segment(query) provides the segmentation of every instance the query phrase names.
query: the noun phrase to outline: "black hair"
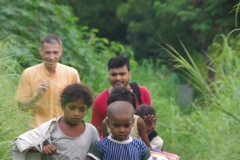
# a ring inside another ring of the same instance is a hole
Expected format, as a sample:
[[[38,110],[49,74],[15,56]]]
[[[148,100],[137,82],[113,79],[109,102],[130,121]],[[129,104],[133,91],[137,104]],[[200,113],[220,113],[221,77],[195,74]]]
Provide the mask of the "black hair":
[[[154,108],[146,104],[141,104],[137,109],[135,113],[135,115],[137,115],[141,117],[143,119],[145,116],[150,115],[154,115],[155,118],[155,112]]]
[[[64,108],[67,103],[73,102],[77,100],[82,99],[87,106],[89,108],[90,108],[93,102],[92,91],[86,85],[78,83],[76,83],[74,84],[68,85],[63,91],[61,95],[60,96],[60,102],[62,107]]]
[[[135,110],[136,108],[136,98],[135,94],[128,89],[128,88],[121,86],[116,86],[118,87],[114,87],[111,92],[107,101],[108,106],[109,105],[114,102],[117,101],[125,101],[131,103]]]
[[[128,70],[129,72],[130,70],[129,59],[125,57],[121,56],[117,56],[112,58],[111,58],[108,63],[108,70],[112,69],[113,68],[119,68],[124,66],[125,64]]]

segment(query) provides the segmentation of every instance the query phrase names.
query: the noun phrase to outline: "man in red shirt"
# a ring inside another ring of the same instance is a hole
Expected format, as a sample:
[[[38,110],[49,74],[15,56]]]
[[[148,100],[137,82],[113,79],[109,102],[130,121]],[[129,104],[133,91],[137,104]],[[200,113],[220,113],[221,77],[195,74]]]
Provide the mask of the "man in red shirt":
[[[108,89],[105,90],[101,93],[95,98],[92,110],[92,118],[91,123],[96,127],[98,131],[100,136],[102,135],[102,121],[106,118],[107,110],[107,101],[110,93],[113,87],[120,86],[124,86],[132,90],[129,84],[129,80],[131,76],[129,61],[129,59],[121,56],[118,56],[111,58],[108,63],[109,76],[109,80],[112,86]],[[151,106],[151,101],[150,94],[146,87],[142,86],[138,86],[140,90],[141,94],[141,99],[143,104],[147,104]],[[137,108],[139,105],[137,100],[136,105]]]

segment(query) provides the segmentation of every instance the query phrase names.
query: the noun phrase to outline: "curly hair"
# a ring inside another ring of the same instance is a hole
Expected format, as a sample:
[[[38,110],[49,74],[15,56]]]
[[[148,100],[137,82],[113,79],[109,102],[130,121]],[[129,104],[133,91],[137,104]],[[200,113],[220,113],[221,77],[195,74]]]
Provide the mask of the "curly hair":
[[[126,87],[120,86],[116,86],[118,87],[114,87],[111,92],[107,101],[108,106],[109,105],[114,102],[117,101],[125,101],[131,103],[135,110],[136,108],[136,95],[128,89]]]
[[[154,115],[155,118],[155,112],[154,108],[146,104],[141,104],[137,109],[135,113],[135,115],[137,115],[141,117],[142,118],[143,118],[148,115]]]
[[[77,83],[69,85],[63,90],[63,91],[61,95],[60,96],[60,102],[62,107],[64,108],[67,103],[73,102],[77,100],[82,99],[87,106],[89,108],[90,108],[93,102],[92,92],[89,87],[83,84]]]

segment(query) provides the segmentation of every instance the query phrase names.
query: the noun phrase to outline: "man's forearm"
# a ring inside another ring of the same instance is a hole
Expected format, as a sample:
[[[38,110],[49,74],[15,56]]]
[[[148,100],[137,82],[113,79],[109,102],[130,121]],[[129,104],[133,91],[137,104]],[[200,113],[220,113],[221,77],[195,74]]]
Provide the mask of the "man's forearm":
[[[103,136],[102,135],[102,126],[95,126],[99,134],[99,137]]]
[[[38,93],[36,94],[31,98],[29,99],[18,103],[21,110],[26,111],[29,109],[32,109],[33,107],[39,99],[41,96],[42,95],[39,95]]]

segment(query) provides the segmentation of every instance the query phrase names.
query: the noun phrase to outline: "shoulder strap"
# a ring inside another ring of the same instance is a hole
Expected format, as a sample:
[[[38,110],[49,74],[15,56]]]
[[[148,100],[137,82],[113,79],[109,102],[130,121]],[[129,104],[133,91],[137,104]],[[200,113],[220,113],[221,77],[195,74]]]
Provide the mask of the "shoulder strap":
[[[137,83],[136,82],[132,82],[128,84],[131,86],[131,87],[133,91],[133,92],[137,97],[139,105],[142,104],[141,95],[141,93]]]

